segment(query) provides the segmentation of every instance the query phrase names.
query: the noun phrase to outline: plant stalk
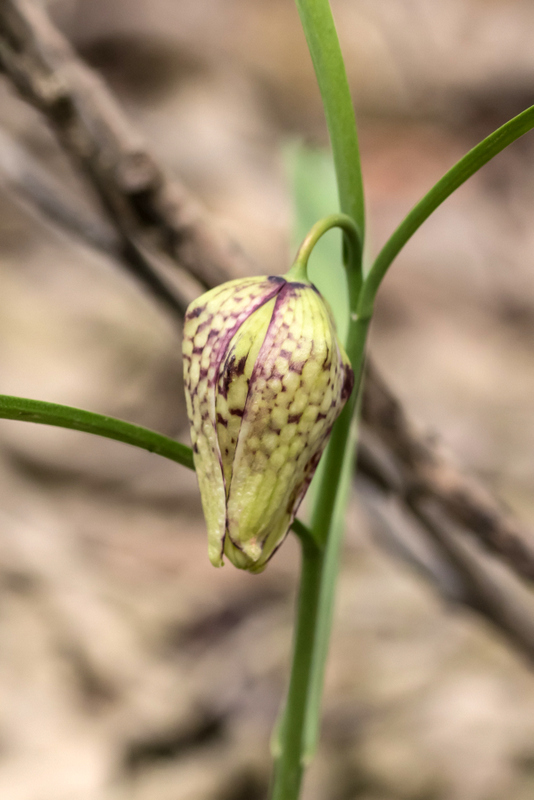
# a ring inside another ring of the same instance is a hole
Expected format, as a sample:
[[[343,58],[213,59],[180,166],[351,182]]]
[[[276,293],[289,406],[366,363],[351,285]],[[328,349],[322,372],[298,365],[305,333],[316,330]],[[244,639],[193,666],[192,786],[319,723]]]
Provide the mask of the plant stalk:
[[[362,259],[365,225],[364,195],[354,110],[335,26],[328,0],[296,0],[322,97],[334,159],[341,211],[350,218],[357,232],[357,247],[354,236],[345,228],[344,257],[348,280],[350,320],[346,349],[355,373],[355,388],[335,426],[325,456],[326,461],[312,516],[312,536],[319,546],[318,553],[312,553],[303,547],[301,578],[289,692],[277,738],[276,759],[272,800],[298,800],[305,765],[313,758],[318,735],[322,689],[331,628],[336,582],[343,535],[345,511],[355,455],[356,435],[353,418],[361,385],[369,317],[356,315],[363,280]],[[306,258],[319,237],[322,223],[316,224],[301,246],[296,260]]]
[[[278,741],[274,746],[277,756],[271,800],[293,800],[299,796],[300,788],[304,766],[302,755],[304,747],[304,731],[307,712],[318,615],[321,580],[324,563],[323,554],[312,540],[301,540],[301,574],[294,637],[292,668],[285,710],[278,733]]]
[[[360,298],[359,312],[364,315],[371,315],[374,301],[377,291],[389,267],[400,251],[419,228],[439,206],[465,182],[506,147],[534,128],[534,106],[531,106],[504,124],[481,141],[456,163],[427,193],[412,209],[389,238],[377,256],[365,281],[365,285]]]

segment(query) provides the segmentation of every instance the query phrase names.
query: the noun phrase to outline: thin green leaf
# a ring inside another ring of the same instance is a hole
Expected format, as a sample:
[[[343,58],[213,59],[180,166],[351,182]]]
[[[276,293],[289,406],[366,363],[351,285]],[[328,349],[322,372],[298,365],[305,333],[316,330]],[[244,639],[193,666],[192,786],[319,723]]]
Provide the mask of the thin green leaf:
[[[482,167],[509,145],[534,127],[534,106],[531,106],[496,130],[472,149],[449,170],[412,209],[388,240],[376,258],[366,279],[361,294],[359,314],[364,317],[370,316],[377,290],[390,265],[400,251],[422,224],[449,196]]]
[[[0,419],[5,419],[37,423],[84,432],[119,441],[148,451],[164,457],[194,471],[193,454],[191,448],[152,430],[111,417],[63,405],[30,399],[4,395],[0,395]],[[293,521],[292,529],[303,542],[315,547],[309,528],[297,519]]]
[[[85,432],[120,441],[155,453],[180,464],[190,469],[194,469],[192,449],[152,430],[110,417],[71,407],[35,400],[4,395],[0,395],[0,418],[38,423]]]

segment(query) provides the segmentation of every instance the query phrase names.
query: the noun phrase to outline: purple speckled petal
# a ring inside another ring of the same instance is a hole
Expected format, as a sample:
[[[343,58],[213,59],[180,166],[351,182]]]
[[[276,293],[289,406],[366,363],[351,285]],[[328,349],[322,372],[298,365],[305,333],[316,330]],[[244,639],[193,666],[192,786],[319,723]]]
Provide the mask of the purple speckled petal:
[[[229,541],[250,560],[246,568],[259,571],[284,539],[312,477],[334,422],[350,393],[352,372],[348,359],[338,342],[333,322],[323,300],[312,285],[287,282],[277,295],[271,320],[252,373],[235,455],[227,504],[228,542],[225,550],[229,554]]]
[[[210,560],[217,566],[222,564],[226,526],[226,493],[221,454],[217,435],[216,402],[216,390],[220,368],[232,339],[245,320],[255,311],[276,295],[285,283],[284,279],[275,277],[269,278],[262,277],[232,281],[214,289],[195,300],[189,307],[185,318],[183,340],[184,380],[187,406],[195,464],[208,531]]]

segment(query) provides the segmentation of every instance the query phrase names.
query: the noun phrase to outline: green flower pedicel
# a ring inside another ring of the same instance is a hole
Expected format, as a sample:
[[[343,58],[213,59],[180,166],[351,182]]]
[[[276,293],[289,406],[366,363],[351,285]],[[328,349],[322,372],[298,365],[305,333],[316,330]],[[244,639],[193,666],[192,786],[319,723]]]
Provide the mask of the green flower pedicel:
[[[209,557],[214,566],[222,566],[224,554],[238,567],[259,573],[285,538],[314,473],[332,427],[353,387],[353,371],[335,332],[334,322],[321,295],[311,283],[274,276],[242,279],[228,282],[202,295],[189,306],[185,319],[183,345],[185,387],[194,457],[209,537]]]

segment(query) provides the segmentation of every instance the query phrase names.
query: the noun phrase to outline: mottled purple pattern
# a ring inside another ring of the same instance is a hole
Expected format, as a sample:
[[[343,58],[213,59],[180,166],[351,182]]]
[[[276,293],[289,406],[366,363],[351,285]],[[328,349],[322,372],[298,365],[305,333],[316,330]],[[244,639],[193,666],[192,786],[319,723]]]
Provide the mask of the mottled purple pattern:
[[[259,572],[284,539],[315,470],[333,425],[354,384],[352,370],[338,341],[330,314],[315,287],[305,283],[289,282],[276,276],[229,282],[198,299],[188,309],[184,329],[184,376],[194,455],[208,529],[210,560],[219,566],[224,550],[236,565]],[[274,311],[259,324],[241,326],[262,306],[273,299]],[[254,352],[252,341],[259,350],[255,362],[245,354]]]
[[[230,342],[245,319],[277,293],[285,282],[281,279],[251,278],[225,284],[200,297],[190,305],[185,317],[183,339],[184,383],[194,457],[208,529],[213,540],[220,539],[220,558],[224,545],[225,517],[224,508],[225,492],[221,458],[216,433],[215,389],[221,362],[224,358]]]
[[[236,547],[252,549],[248,537],[252,538],[254,545],[266,547],[265,560],[270,557],[285,535],[311,480],[335,420],[348,396],[345,392],[351,385],[352,371],[338,344],[332,321],[320,295],[311,285],[287,282],[278,293],[272,318],[253,370],[235,458],[235,464],[228,499],[228,534]],[[247,507],[248,499],[257,483],[259,488],[256,494],[257,517],[255,525],[247,525],[250,515]],[[268,503],[261,495],[262,488],[254,474],[261,475],[261,481],[273,489]]]

